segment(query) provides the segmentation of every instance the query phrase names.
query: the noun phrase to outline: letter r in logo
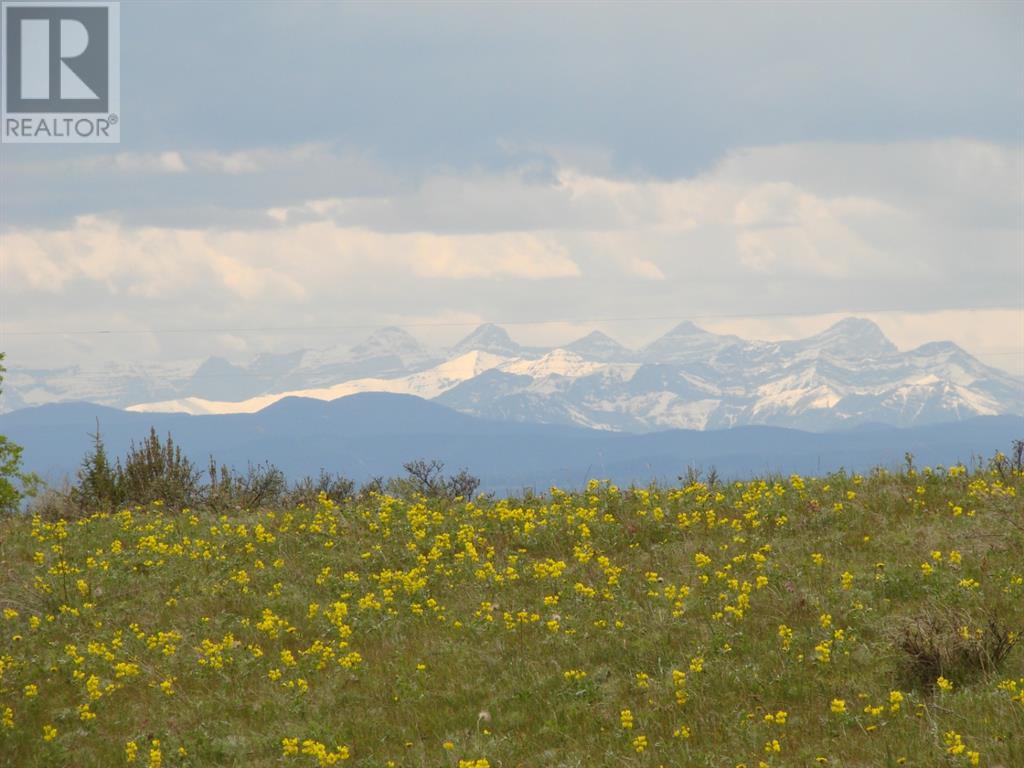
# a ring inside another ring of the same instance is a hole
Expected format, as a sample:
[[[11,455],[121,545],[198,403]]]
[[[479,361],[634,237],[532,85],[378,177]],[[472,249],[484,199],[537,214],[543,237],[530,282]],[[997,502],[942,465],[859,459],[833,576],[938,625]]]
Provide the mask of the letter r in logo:
[[[77,6],[58,7],[40,6],[7,7],[6,27],[8,112],[105,112],[108,108],[108,40],[107,7]]]

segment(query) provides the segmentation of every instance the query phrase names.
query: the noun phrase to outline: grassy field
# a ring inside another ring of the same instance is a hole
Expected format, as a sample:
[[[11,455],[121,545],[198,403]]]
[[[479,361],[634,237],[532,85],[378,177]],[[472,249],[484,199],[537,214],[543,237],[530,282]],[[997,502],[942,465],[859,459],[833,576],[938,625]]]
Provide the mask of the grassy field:
[[[584,492],[464,503],[371,496],[343,504],[219,516],[151,507],[57,523],[28,518],[0,520],[0,766],[447,766],[469,768],[528,766],[1024,766],[1024,652],[1011,646],[1024,626],[1024,477],[1004,462],[983,469],[954,468],[707,485],[697,481],[674,488],[623,489],[595,482]]]

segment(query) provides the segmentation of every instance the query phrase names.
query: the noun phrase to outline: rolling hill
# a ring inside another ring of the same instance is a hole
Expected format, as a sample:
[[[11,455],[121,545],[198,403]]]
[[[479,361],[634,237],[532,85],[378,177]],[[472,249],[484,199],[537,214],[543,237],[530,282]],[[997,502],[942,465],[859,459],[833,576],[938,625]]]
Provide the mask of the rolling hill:
[[[376,476],[401,474],[402,463],[415,458],[441,458],[450,469],[465,468],[482,478],[484,488],[500,492],[524,488],[578,487],[591,477],[608,478],[620,483],[645,483],[653,479],[672,480],[690,466],[714,468],[727,477],[770,472],[814,474],[843,467],[852,470],[902,463],[905,450],[914,453],[921,464],[950,464],[1009,448],[1011,441],[1024,436],[1024,418],[1011,416],[970,418],[959,422],[903,428],[867,424],[851,430],[815,433],[778,427],[749,426],[718,430],[676,430],[631,434],[566,425],[493,420],[460,413],[435,402],[403,394],[361,393],[331,401],[288,397],[252,414],[201,415],[130,412],[86,403],[53,404],[0,415],[0,432],[25,447],[25,466],[54,482],[76,470],[98,425],[111,453],[123,454],[131,440],[140,440],[152,426],[161,434],[169,433],[200,466],[209,455],[237,467],[269,460],[295,479],[323,468],[363,481]]]

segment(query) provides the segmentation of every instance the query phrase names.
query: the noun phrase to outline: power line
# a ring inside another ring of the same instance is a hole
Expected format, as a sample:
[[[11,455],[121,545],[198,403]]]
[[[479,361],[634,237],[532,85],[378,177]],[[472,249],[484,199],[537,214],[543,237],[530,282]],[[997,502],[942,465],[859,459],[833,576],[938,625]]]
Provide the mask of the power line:
[[[205,334],[214,333],[259,334],[320,333],[350,330],[373,330],[391,327],[404,329],[454,327],[475,327],[485,324],[521,326],[567,324],[684,321],[727,319],[801,318],[828,315],[852,315],[909,313],[914,314],[933,314],[946,311],[965,312],[1006,310],[1021,311],[1018,307],[996,306],[956,310],[934,310],[880,309],[840,310],[825,312],[722,313],[576,318],[562,318],[523,320],[519,319],[459,321],[438,321],[379,323],[353,323],[301,326],[290,326],[159,328],[30,330],[0,330],[0,335],[15,336],[144,335]]]

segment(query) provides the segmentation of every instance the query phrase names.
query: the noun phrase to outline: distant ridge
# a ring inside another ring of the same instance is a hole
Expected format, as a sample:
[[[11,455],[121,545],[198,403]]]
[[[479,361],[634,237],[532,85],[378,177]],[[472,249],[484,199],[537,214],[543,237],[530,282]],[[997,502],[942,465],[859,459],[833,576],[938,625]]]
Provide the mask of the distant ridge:
[[[836,469],[864,470],[877,465],[896,467],[910,450],[921,464],[951,464],[1009,448],[1011,441],[1024,435],[1024,417],[977,417],[960,422],[902,429],[873,425],[841,432],[813,433],[775,427],[754,426],[709,431],[675,430],[633,435],[570,426],[518,423],[477,418],[413,396],[365,392],[333,401],[286,398],[255,414],[204,416],[128,412],[85,403],[51,404],[0,415],[0,432],[25,447],[25,466],[53,482],[74,474],[89,446],[97,421],[111,454],[123,454],[131,440],[143,437],[152,425],[161,434],[170,433],[192,459],[202,463],[209,455],[237,467],[269,460],[294,478],[328,469],[360,480],[401,473],[402,463],[417,458],[439,458],[453,469],[466,468],[483,479],[485,488],[500,492],[523,488],[578,487],[589,477],[605,477],[623,484],[675,479],[688,466],[715,467],[728,478],[770,472],[820,473]]]

